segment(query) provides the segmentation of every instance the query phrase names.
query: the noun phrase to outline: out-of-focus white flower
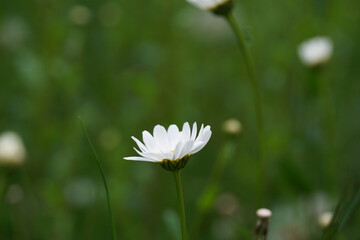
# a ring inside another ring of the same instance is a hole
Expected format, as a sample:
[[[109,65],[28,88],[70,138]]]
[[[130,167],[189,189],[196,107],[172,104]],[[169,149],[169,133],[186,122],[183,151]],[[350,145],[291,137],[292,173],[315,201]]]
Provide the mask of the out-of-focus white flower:
[[[231,135],[236,135],[242,132],[242,127],[241,122],[236,119],[227,119],[223,124],[223,130],[227,133]]]
[[[268,209],[264,208],[261,208],[257,210],[256,213],[257,216],[262,219],[266,219],[271,217],[272,215],[272,211]]]
[[[320,214],[318,218],[318,223],[321,228],[327,228],[330,224],[332,220],[333,216],[333,213],[331,212],[325,212],[321,214]]]
[[[88,7],[81,5],[76,5],[70,9],[69,16],[70,20],[74,23],[78,25],[86,25],[91,19],[92,15],[91,11]]]
[[[195,122],[191,131],[188,121],[184,125],[181,132],[176,125],[170,125],[168,129],[160,125],[155,125],[152,136],[148,131],[143,131],[142,135],[144,144],[140,142],[137,138],[133,137],[132,138],[137,144],[140,150],[134,148],[135,150],[140,156],[132,157],[126,157],[123,159],[128,160],[143,161],[160,163],[165,169],[170,170],[180,169],[185,166],[190,155],[194,154],[201,150],[206,145],[210,138],[212,133],[209,126],[202,125],[197,136],[197,125]]]
[[[298,54],[302,62],[306,65],[312,67],[324,64],[325,63],[331,58],[333,51],[333,45],[332,40],[326,37],[314,37],[300,44],[298,48]]]
[[[186,0],[190,3],[199,8],[203,10],[210,11],[211,11],[218,14],[225,14],[229,12],[232,8],[232,0]]]
[[[6,165],[21,166],[24,162],[26,155],[26,151],[20,136],[13,132],[6,132],[0,135],[0,163],[4,165]]]

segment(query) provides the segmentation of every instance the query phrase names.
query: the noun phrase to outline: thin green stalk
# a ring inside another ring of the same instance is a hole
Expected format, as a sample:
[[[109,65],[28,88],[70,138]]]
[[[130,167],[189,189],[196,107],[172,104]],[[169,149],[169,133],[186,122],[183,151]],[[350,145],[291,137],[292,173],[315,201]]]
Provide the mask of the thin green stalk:
[[[186,240],[186,224],[185,209],[184,204],[182,187],[181,182],[180,174],[180,170],[175,170],[173,171],[176,184],[178,198],[179,200],[179,205],[181,221],[181,228],[182,236],[182,240]]]
[[[81,125],[82,128],[87,139],[89,145],[93,153],[97,163],[98,168],[101,174],[106,193],[107,202],[109,213],[111,225],[112,226],[113,240],[116,240],[117,238],[116,227],[112,209],[110,200],[110,196],[108,187],[107,182],[104,171],[99,158],[93,145],[85,127],[83,123],[80,118],[79,118]]]
[[[247,43],[245,38],[234,17],[231,12],[224,16],[231,27],[238,41],[238,44],[243,56],[245,64],[248,74],[253,93],[255,106],[256,116],[256,121],[258,134],[259,148],[259,166],[260,164],[259,173],[259,186],[261,191],[260,196],[260,202],[263,202],[263,196],[265,188],[264,184],[265,166],[263,148],[264,150],[264,138],[263,140],[264,132],[264,126],[263,121],[261,100],[259,84],[257,78],[255,69],[250,50]]]

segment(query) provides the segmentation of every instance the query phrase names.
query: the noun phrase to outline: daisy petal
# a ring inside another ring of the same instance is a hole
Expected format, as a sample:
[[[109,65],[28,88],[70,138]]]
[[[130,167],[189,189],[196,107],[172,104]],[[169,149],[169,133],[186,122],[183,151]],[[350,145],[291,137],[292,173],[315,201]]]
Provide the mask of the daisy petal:
[[[205,142],[200,141],[196,141],[198,142],[195,142],[190,152],[190,154],[194,154],[201,150],[206,144],[203,143]]]
[[[178,159],[179,158],[183,148],[184,144],[185,143],[181,141],[179,142],[178,143],[175,148],[174,155],[174,159]]]
[[[158,151],[158,148],[156,143],[152,135],[147,131],[143,131],[142,135],[143,137],[143,141],[146,147],[147,147],[149,151],[156,152]]]
[[[194,122],[191,135],[191,140],[195,140],[197,132],[197,126],[196,122]]]
[[[198,140],[202,134],[203,133],[204,125],[202,124],[198,134],[198,136],[196,140]]]
[[[183,141],[187,141],[190,140],[190,126],[188,122],[184,123],[182,130],[183,135],[182,138]]]
[[[174,153],[170,152],[166,153],[162,153],[161,155],[163,160],[164,159],[174,160]]]
[[[199,140],[204,142],[205,144],[206,145],[210,138],[212,134],[211,129],[210,131],[210,126],[207,126],[204,130],[202,135],[200,139]]]
[[[159,154],[148,152],[141,152],[139,151],[135,148],[133,149],[141,156],[145,158],[153,159],[155,161],[160,161],[164,158]]]
[[[193,146],[194,142],[194,141],[191,140],[187,142],[186,141],[185,145],[184,145],[180,155],[179,158],[182,158],[187,155],[191,153],[190,152]]]
[[[172,151],[174,149],[176,145],[180,140],[181,135],[177,126],[173,124],[169,126],[168,131],[169,144]]]
[[[152,159],[150,159],[142,157],[124,157],[125,160],[139,161],[154,162],[156,162]]]
[[[138,139],[133,136],[131,138],[136,142],[141,151],[148,151],[148,150],[145,145],[138,140]]]
[[[153,134],[154,138],[157,143],[159,148],[163,151],[165,152],[167,151],[171,151],[169,150],[169,146],[168,135],[166,130],[163,126],[159,125],[157,125],[154,127]]]

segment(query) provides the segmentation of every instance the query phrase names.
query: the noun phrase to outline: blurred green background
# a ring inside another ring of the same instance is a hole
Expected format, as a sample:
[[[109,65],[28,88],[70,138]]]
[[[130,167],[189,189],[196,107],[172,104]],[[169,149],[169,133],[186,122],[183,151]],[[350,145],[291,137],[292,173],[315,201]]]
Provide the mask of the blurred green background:
[[[319,238],[322,230],[317,223],[318,215],[325,211],[332,211],[347,184],[359,180],[360,128],[360,47],[360,0],[318,0],[286,1],[235,0],[234,14],[248,38],[260,81],[265,125],[266,192],[263,205],[259,204],[257,143],[255,117],[252,92],[234,36],[222,18],[195,8],[184,0],[78,1],[32,0],[1,0],[0,8],[0,132],[15,131],[22,137],[27,151],[26,163],[22,168],[9,170],[1,166],[2,203],[0,214],[0,239],[111,239],[111,226],[109,222],[104,189],[96,164],[80,126],[78,115],[83,120],[102,160],[109,184],[119,239],[177,239],[179,230],[176,191],[172,175],[155,164],[125,161],[123,157],[134,156],[132,136],[140,138],[143,130],[151,130],[157,124],[168,125],[174,123],[181,126],[185,121],[210,124],[213,132],[211,140],[203,150],[192,157],[182,174],[189,234],[191,239],[252,239],[252,231],[256,221],[255,209],[265,206],[273,210],[269,239],[304,240]],[[328,36],[334,43],[333,58],[316,74],[302,64],[297,55],[297,47],[302,41],[318,35]],[[206,187],[215,162],[222,157],[229,143],[235,148],[218,183],[216,193],[207,208],[206,201],[198,201]],[[330,143],[326,125],[330,121],[322,105],[316,81],[325,80],[331,88],[334,112],[332,138],[334,142]],[[360,239],[360,217],[354,213],[339,235],[338,239]],[[237,137],[230,137],[222,130],[223,122],[230,118],[235,118],[242,122],[243,131]]]

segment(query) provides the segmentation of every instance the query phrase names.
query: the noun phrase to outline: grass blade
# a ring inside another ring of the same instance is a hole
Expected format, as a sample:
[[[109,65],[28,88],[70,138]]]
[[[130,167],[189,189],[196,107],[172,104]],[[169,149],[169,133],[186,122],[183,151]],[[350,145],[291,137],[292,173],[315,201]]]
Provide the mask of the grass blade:
[[[93,145],[86,129],[80,117],[79,116],[79,120],[82,128],[87,140],[92,152],[93,153],[97,163],[98,168],[101,174],[106,193],[107,203],[109,212],[110,220],[112,228],[113,240],[117,240],[117,236],[115,222],[113,213],[110,200],[110,196],[108,187],[107,182],[104,171],[99,158]]]

